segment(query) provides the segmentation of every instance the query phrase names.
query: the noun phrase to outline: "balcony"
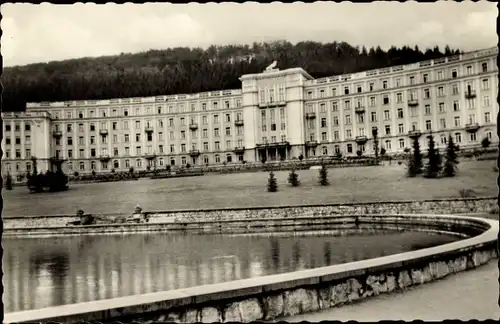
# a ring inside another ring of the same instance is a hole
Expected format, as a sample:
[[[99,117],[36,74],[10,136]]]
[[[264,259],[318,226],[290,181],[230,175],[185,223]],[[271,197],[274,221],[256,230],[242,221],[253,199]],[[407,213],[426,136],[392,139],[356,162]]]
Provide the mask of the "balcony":
[[[101,154],[99,158],[101,162],[107,162],[111,159],[110,158],[109,154]]]
[[[286,106],[286,102],[284,101],[271,101],[273,102],[259,103],[259,108],[275,107],[280,106]]]
[[[312,119],[316,118],[316,113],[314,112],[308,112],[310,113],[306,113],[306,119]]]
[[[152,160],[156,158],[156,154],[154,153],[145,153],[144,156],[147,160]]]
[[[283,141],[279,142],[271,142],[257,143],[256,146],[257,148],[274,147],[289,147],[290,145],[291,144],[287,141]]]
[[[239,147],[235,147],[234,150],[235,153],[240,153],[238,154],[244,153],[245,149],[245,147],[241,146],[237,146]]]
[[[235,126],[243,126],[244,124],[243,120],[242,119],[238,119],[236,120],[235,121]]]
[[[154,132],[152,131],[154,131],[152,126],[146,126],[145,128],[145,132],[149,134],[152,133]]]
[[[356,107],[355,108],[355,112],[360,114],[365,112],[365,107],[363,106],[358,106]]]
[[[200,151],[197,149],[192,149],[189,151],[189,155],[193,157],[199,156],[200,155]]]
[[[411,138],[419,138],[422,134],[423,133],[419,130],[411,130],[410,132],[409,130],[408,136]]]
[[[367,136],[356,136],[355,141],[357,142],[355,143],[361,144],[365,144],[368,140]]]
[[[419,103],[417,99],[409,99],[408,102],[408,106],[412,107],[417,106],[418,106]]]
[[[465,127],[466,131],[471,132],[476,132],[479,128],[480,127],[478,123],[469,123],[465,125]]]
[[[62,131],[58,130],[54,130],[53,133],[52,132],[54,138],[58,139],[62,137]]]
[[[106,129],[100,129],[99,134],[100,132],[100,135],[104,136],[108,135],[108,130]]]
[[[474,90],[470,90],[469,88],[469,90],[465,92],[465,98],[468,99],[472,99],[476,97],[476,91]]]
[[[319,143],[315,140],[309,140],[311,141],[306,141],[305,144],[306,147],[316,147],[318,144]]]
[[[189,128],[192,130],[197,130],[198,128],[198,124],[193,122],[191,124],[190,122]]]

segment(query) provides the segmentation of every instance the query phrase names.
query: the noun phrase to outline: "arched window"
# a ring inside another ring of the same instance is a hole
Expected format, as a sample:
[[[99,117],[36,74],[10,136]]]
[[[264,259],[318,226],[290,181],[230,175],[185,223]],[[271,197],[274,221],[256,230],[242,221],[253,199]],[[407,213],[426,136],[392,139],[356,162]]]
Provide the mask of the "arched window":
[[[95,161],[91,161],[91,170],[95,170],[96,168],[96,162]]]
[[[462,140],[461,133],[457,133],[459,132],[455,133],[455,142],[457,143],[461,143]]]
[[[215,155],[215,163],[220,163],[220,156],[219,155]]]
[[[323,146],[322,149],[323,155],[328,155],[328,150],[326,146]]]
[[[226,160],[229,164],[230,163],[232,162],[232,158],[231,154],[227,154],[226,156]]]
[[[446,144],[447,142],[447,136],[443,134],[440,136],[441,144]]]
[[[141,159],[137,159],[136,162],[136,167],[141,168],[142,166],[142,160]]]
[[[181,160],[181,164],[184,165],[187,163],[186,158],[187,157],[182,157]]]
[[[161,158],[159,160],[159,166],[163,166],[164,164],[164,160],[165,159]]]
[[[16,171],[19,171],[20,169],[20,163],[16,163]]]
[[[204,155],[203,160],[205,164],[209,164],[209,157],[206,155]]]
[[[114,160],[113,163],[113,167],[116,169],[120,168],[119,167],[119,161],[118,160]]]
[[[85,163],[84,162],[80,162],[79,165],[79,169],[82,171],[86,170],[85,169]]]
[[[130,167],[130,162],[127,158],[127,160],[125,160],[125,167],[128,168]]]

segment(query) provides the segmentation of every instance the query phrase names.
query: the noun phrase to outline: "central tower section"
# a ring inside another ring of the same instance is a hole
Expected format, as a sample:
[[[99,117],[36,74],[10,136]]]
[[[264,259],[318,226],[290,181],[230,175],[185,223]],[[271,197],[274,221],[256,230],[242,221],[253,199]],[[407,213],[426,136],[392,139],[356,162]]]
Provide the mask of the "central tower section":
[[[281,70],[273,67],[278,64],[274,61],[263,73],[245,75],[240,78],[242,82],[242,102],[244,113],[245,125],[245,146],[254,150],[255,156],[255,161],[273,161],[286,160],[303,154],[303,145],[305,140],[304,123],[304,82],[313,79],[307,72],[300,68]]]

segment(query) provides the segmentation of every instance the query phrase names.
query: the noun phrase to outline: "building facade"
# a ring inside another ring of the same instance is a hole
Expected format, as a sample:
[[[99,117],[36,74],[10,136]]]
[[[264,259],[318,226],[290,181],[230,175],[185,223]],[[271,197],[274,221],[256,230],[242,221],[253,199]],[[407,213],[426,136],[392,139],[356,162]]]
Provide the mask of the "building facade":
[[[64,170],[71,173],[126,171],[131,167],[139,171],[148,167],[163,168],[167,165],[199,165],[261,161],[286,160],[302,156],[306,158],[337,155],[373,154],[373,129],[377,129],[380,148],[384,148],[388,154],[399,153],[410,147],[413,138],[418,138],[425,150],[427,139],[425,134],[432,132],[439,147],[445,147],[447,137],[451,134],[459,147],[478,147],[485,136],[493,143],[499,141],[495,135],[498,106],[496,99],[498,91],[497,47],[440,59],[346,75],[315,79],[300,67],[283,70],[269,68],[261,73],[241,76],[242,89],[208,92],[195,94],[103,100],[28,103],[24,113],[3,113],[4,124],[2,173],[18,176],[31,171],[31,157],[36,156],[38,170],[43,171],[50,167],[50,158],[65,159]]]

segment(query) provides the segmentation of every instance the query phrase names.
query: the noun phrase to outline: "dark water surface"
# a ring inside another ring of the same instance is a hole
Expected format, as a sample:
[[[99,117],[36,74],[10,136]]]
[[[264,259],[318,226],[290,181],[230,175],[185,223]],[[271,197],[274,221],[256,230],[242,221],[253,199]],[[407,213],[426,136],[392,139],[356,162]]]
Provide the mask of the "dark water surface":
[[[17,311],[168,290],[287,272],[343,263],[409,251],[456,241],[457,237],[417,232],[392,233],[372,235],[336,237],[323,235],[289,236],[196,235],[168,234],[142,234],[111,236],[84,236],[80,237],[4,239],[3,277],[5,312]]]

